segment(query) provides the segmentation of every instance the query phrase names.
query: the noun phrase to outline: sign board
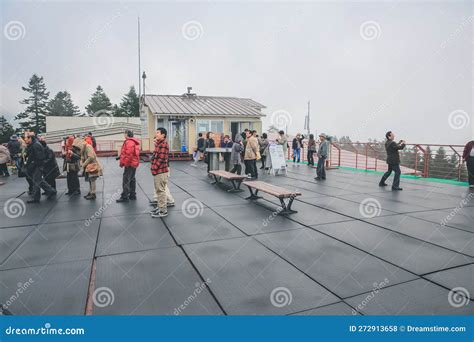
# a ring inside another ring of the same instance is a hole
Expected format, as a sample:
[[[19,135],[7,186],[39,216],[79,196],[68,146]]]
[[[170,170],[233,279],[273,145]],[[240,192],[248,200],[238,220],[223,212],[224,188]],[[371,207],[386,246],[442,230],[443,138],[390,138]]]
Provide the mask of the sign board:
[[[271,144],[269,147],[269,157],[270,161],[268,166],[270,167],[274,174],[279,171],[284,171],[286,175],[286,162],[283,150],[283,145]]]

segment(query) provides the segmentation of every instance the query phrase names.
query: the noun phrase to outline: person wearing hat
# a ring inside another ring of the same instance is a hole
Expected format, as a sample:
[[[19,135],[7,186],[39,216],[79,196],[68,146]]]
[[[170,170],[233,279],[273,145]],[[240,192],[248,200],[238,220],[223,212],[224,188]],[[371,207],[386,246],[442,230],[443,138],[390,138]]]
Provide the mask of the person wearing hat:
[[[124,168],[123,178],[122,185],[122,193],[120,198],[115,201],[119,203],[122,202],[126,202],[130,200],[136,200],[136,180],[135,176],[137,167],[138,169],[140,158],[140,144],[139,140],[135,138],[132,130],[125,130],[125,140],[122,146],[119,158],[120,160],[120,167]]]
[[[320,142],[319,147],[317,153],[318,160],[317,165],[317,177],[314,178],[317,180],[325,180],[326,178],[325,166],[325,162],[328,156],[329,148],[329,143],[328,143],[326,134],[322,133],[320,135],[319,133]]]

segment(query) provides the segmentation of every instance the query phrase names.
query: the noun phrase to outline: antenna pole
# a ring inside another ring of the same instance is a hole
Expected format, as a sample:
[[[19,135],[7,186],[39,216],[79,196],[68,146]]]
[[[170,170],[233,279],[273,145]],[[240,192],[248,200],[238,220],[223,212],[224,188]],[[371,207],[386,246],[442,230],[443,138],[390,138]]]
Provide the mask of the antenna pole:
[[[141,54],[140,31],[140,17],[138,17],[138,75],[139,81],[138,79],[139,93],[139,99],[140,99],[142,91],[141,82]]]

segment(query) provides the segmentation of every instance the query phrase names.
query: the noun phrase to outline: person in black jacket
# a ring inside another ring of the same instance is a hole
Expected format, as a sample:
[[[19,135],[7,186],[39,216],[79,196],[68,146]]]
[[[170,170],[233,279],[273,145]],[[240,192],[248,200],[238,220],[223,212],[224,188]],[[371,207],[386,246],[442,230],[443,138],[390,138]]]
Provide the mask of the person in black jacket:
[[[303,147],[303,141],[305,137],[299,133],[298,132],[296,136],[293,140],[292,143],[293,157],[293,161],[294,163],[298,162],[299,164],[301,157],[301,150]]]
[[[197,148],[194,157],[194,163],[190,164],[193,166],[197,166],[197,164],[201,158],[201,155],[204,153],[205,149],[205,140],[203,137],[202,131],[198,133]]]
[[[386,133],[387,142],[386,140],[385,146],[387,157],[388,171],[385,173],[380,181],[379,186],[388,186],[385,182],[394,170],[395,174],[394,179],[392,185],[392,190],[396,191],[399,190],[404,190],[399,186],[400,182],[400,176],[401,172],[400,167],[400,161],[399,150],[405,149],[405,141],[401,140],[397,143],[394,141],[395,137],[394,132],[390,131]]]
[[[44,149],[45,155],[44,165],[43,170],[43,176],[45,180],[52,188],[56,190],[56,178],[60,176],[60,171],[58,166],[54,152],[47,144],[43,137],[40,137],[39,140]]]
[[[27,145],[26,152],[27,157],[26,166],[27,177],[30,179],[32,187],[31,199],[28,200],[27,203],[37,203],[40,201],[41,193],[40,189],[44,190],[47,197],[49,199],[55,196],[57,192],[43,179],[44,162],[46,158],[45,155],[45,150],[34,134],[35,133],[29,132],[25,137],[25,141]]]

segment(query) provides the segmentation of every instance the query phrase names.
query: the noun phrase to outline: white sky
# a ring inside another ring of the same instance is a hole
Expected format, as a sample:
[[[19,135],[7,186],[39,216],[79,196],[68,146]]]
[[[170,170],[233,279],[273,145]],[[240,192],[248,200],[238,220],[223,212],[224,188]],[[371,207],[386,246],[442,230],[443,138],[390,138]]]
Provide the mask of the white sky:
[[[382,138],[386,130],[392,130],[409,143],[443,143],[462,144],[474,137],[473,96],[473,14],[471,1],[402,2],[398,1],[374,2],[169,2],[48,1],[26,2],[1,0],[1,113],[10,118],[24,107],[18,103],[26,95],[21,89],[33,73],[43,76],[52,95],[61,90],[68,90],[83,112],[92,91],[100,83],[113,102],[117,103],[132,84],[138,88],[137,53],[137,16],[140,15],[142,26],[142,65],[147,74],[147,92],[158,94],[182,94],[189,85],[199,95],[248,97],[267,105],[264,127],[268,126],[275,111],[286,111],[291,115],[290,133],[302,132],[308,99],[312,101],[312,130],[338,136],[349,135],[355,139]],[[188,40],[183,33],[183,25],[190,21],[198,21],[198,39]],[[6,31],[11,21],[19,21],[25,27],[20,39],[11,40],[13,33]],[[364,32],[364,22],[370,27]]]

